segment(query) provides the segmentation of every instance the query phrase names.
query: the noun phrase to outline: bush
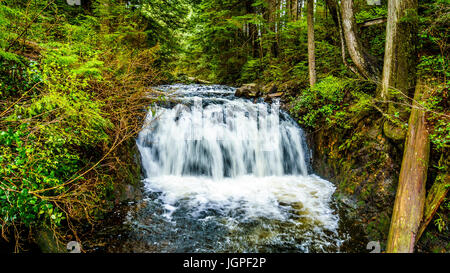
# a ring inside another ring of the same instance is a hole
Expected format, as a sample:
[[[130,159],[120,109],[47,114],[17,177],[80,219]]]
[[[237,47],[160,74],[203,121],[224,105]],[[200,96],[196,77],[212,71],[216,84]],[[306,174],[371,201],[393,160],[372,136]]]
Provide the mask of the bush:
[[[348,80],[341,79],[331,76],[323,79],[311,88],[306,89],[296,98],[292,102],[291,112],[295,117],[299,118],[299,123],[308,127],[315,127],[320,120],[325,119],[330,122],[333,114],[340,109],[342,103],[345,95],[345,88],[348,84]]]
[[[28,227],[39,225],[59,226],[62,220],[66,218],[67,208],[63,209],[63,203],[70,200],[68,192],[74,188],[73,184],[67,182],[72,180],[77,176],[77,172],[87,164],[85,151],[94,148],[102,143],[107,143],[109,138],[106,132],[112,125],[102,110],[102,103],[93,99],[85,90],[88,86],[85,80],[80,80],[60,67],[53,64],[44,66],[41,85],[44,91],[26,104],[16,106],[13,113],[6,118],[5,122],[9,125],[7,129],[0,131],[0,212],[3,227],[22,224]],[[98,192],[81,190],[79,198],[97,199]],[[72,196],[72,206],[83,205],[92,207],[92,204]],[[61,203],[55,202],[62,198],[67,199]],[[79,177],[77,183],[84,179]]]

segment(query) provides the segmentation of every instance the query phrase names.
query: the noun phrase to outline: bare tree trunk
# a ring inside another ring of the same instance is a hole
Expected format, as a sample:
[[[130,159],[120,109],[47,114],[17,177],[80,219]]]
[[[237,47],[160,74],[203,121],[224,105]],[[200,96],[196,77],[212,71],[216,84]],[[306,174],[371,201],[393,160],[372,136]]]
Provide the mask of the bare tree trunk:
[[[248,30],[250,38],[252,51],[252,57],[255,58],[258,56],[259,46],[257,40],[258,31],[257,26],[256,24],[248,23]],[[252,1],[248,1],[248,0],[246,2],[246,14],[252,14],[256,13],[256,11],[254,7],[252,5]]]
[[[350,56],[360,75],[364,77],[378,82],[380,78],[381,72],[381,66],[376,58],[364,50],[357,34],[357,28],[354,16],[353,5],[353,0],[341,0],[342,25],[347,48]]]
[[[278,51],[278,47],[277,40],[278,38],[277,21],[278,0],[268,0],[268,20],[270,29],[274,36],[273,35],[272,41],[270,46],[271,50],[271,52],[276,58]]]
[[[275,30],[276,36],[276,41],[274,45],[274,57],[278,57],[280,40],[280,34],[282,26],[282,23],[280,17],[280,12],[282,8],[283,4],[283,1],[281,0],[276,0],[275,11],[275,22],[276,26]]]
[[[288,17],[287,15],[288,20],[286,21],[290,21],[292,18],[292,0],[285,0],[286,2],[286,10]]]
[[[298,0],[291,0],[291,20],[293,21],[297,21],[298,19],[298,4],[299,6]]]
[[[333,11],[336,12],[337,27],[339,32],[340,39],[341,45],[341,52],[342,60],[345,66],[350,69],[353,73],[358,74],[357,68],[353,66],[354,65],[348,63],[346,55],[346,48],[344,38],[343,30],[341,20],[341,16],[339,8],[338,8],[336,0],[330,0],[332,1],[327,1],[327,3],[334,6],[335,7],[334,9],[330,9],[330,11],[333,15]]]
[[[414,247],[423,215],[425,199],[425,186],[427,178],[427,174],[430,146],[429,135],[426,126],[425,113],[419,104],[423,100],[425,87],[419,83],[416,87],[414,101],[409,120],[409,125],[398,185],[388,239],[386,252],[391,253],[413,253]]]
[[[417,55],[416,49],[417,39],[417,19],[413,16],[417,16],[418,0],[390,0],[388,3],[388,20],[386,30],[386,37],[385,52],[381,93],[382,99],[389,99],[389,88],[395,88],[403,92],[407,95],[408,91],[414,91],[415,83],[415,71]],[[409,95],[413,96],[412,92],[409,92]]]
[[[298,16],[296,17],[301,18],[302,16],[302,12],[303,8],[304,0],[299,0],[298,9]]]
[[[343,29],[341,19],[341,15],[337,0],[325,0],[326,5],[329,10],[339,34],[340,41],[341,47],[341,54],[344,65],[354,73],[358,75],[359,73],[357,69],[353,65],[348,63],[346,55],[346,47],[344,39]]]
[[[418,0],[390,0],[388,7],[388,20],[386,30],[386,40],[384,62],[382,77],[382,82],[380,87],[379,96],[385,101],[389,101],[388,106],[388,114],[392,115],[398,112],[400,120],[407,121],[409,113],[406,108],[401,106],[410,102],[409,98],[413,96],[416,78],[417,50],[417,32],[418,20],[417,18]],[[396,125],[389,121],[385,121],[383,128],[386,136],[394,140],[400,140],[404,139],[406,132]]]
[[[308,42],[308,61],[309,75],[310,85],[311,87],[315,85],[316,81],[315,55],[315,49],[314,26],[314,0],[307,0],[307,24],[308,32],[307,30]]]

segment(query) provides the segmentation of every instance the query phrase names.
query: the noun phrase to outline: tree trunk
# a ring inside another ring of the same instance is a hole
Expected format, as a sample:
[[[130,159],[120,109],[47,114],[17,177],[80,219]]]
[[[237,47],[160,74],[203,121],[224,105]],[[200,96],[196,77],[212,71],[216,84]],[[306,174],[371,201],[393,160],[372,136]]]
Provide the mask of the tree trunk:
[[[277,57],[278,53],[278,46],[277,41],[278,37],[277,32],[277,20],[278,0],[269,0],[268,3],[268,19],[270,31],[272,32],[273,36],[271,40],[270,47],[271,52],[274,57]]]
[[[353,0],[342,0],[341,3],[342,24],[346,45],[350,56],[360,75],[368,79],[378,82],[380,78],[381,72],[381,66],[376,58],[364,50],[357,34],[357,28],[356,23],[354,18],[353,5]]]
[[[325,0],[326,6],[330,12],[330,13],[335,24],[338,28],[339,22],[338,15],[339,17],[338,10],[338,6],[336,0]]]
[[[291,0],[291,20],[293,21],[297,21],[298,19],[298,0]]]
[[[389,88],[394,88],[412,97],[415,85],[415,71],[417,56],[417,14],[418,4],[417,0],[390,0],[388,6],[388,20],[386,30],[386,39],[381,94],[382,99],[387,99],[390,97]]]
[[[307,25],[308,47],[308,62],[309,74],[310,86],[312,87],[316,83],[316,79],[315,56],[315,51],[314,24],[314,0],[307,0]]]
[[[258,32],[257,26],[256,24],[248,23],[248,30],[250,38],[252,51],[252,57],[255,58],[258,56],[259,46],[257,41],[258,37],[257,38]],[[252,1],[246,1],[246,14],[255,14],[256,12],[255,8],[252,5]]]
[[[302,12],[303,8],[304,0],[299,0],[298,9],[298,16],[296,17],[301,18],[303,16]]]
[[[407,121],[409,113],[403,105],[410,103],[409,98],[413,96],[416,78],[417,50],[417,34],[418,20],[417,16],[418,4],[418,0],[390,0],[388,7],[388,20],[386,30],[386,39],[384,63],[382,77],[382,82],[380,87],[379,96],[385,101],[389,101],[388,106],[388,114],[393,115],[398,112],[400,120]],[[388,120],[384,125],[384,131],[386,136],[394,140],[400,140],[404,139],[406,132]]]
[[[440,176],[433,184],[427,195],[426,202],[425,200],[424,216],[421,224],[419,230],[416,240],[417,242],[434,216],[441,204],[445,199],[449,190],[450,186],[450,174],[446,173],[447,174],[441,174]]]
[[[288,16],[287,17],[287,21],[289,22],[292,18],[292,0],[285,0],[285,4],[286,6],[285,8]]]
[[[423,99],[424,95],[424,86],[419,83],[416,87],[414,101],[409,120],[409,125],[398,185],[394,207],[391,222],[386,251],[389,253],[413,253],[414,247],[423,215],[425,196],[425,187],[427,176],[430,146],[429,135],[426,126],[425,113],[419,104]]]

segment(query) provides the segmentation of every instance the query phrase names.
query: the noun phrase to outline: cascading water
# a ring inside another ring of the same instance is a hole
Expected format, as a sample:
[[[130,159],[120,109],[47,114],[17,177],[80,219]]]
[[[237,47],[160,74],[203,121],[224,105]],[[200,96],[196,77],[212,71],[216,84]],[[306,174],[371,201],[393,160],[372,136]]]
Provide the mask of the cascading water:
[[[285,113],[280,110],[277,102],[270,104],[262,102],[257,103],[234,97],[234,88],[222,86],[183,85],[159,86],[160,91],[169,93],[174,92],[177,102],[158,106],[148,113],[145,125],[139,135],[137,142],[145,175],[144,183],[147,197],[138,209],[128,215],[128,222],[135,226],[134,239],[145,245],[144,251],[173,252],[331,252],[339,251],[340,240],[337,231],[339,218],[330,207],[331,197],[335,189],[333,185],[308,171],[308,152],[301,128]]]

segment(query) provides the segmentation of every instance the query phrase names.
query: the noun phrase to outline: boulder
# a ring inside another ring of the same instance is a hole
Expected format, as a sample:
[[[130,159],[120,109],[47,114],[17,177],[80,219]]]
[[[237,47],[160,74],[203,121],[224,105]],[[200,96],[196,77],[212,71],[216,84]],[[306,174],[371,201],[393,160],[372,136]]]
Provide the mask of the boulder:
[[[126,184],[122,186],[121,191],[118,202],[131,202],[141,200],[143,197],[142,191],[138,185],[136,185]]]
[[[254,83],[250,83],[252,84],[245,84],[236,90],[235,95],[237,97],[254,98],[259,96],[260,95],[260,91],[258,86]]]

